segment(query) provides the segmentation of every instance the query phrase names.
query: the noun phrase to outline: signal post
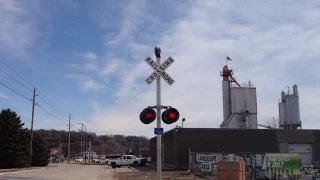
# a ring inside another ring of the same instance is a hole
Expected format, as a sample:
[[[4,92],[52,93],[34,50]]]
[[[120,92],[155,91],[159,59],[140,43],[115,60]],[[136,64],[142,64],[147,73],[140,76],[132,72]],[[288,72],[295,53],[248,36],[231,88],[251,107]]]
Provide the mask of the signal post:
[[[162,172],[161,141],[161,136],[163,133],[163,128],[161,128],[161,118],[165,124],[171,124],[175,122],[179,119],[179,111],[171,106],[165,106],[161,105],[161,85],[160,76],[171,86],[175,81],[164,71],[175,61],[172,57],[168,57],[161,65],[161,50],[159,46],[154,48],[156,58],[156,62],[150,57],[146,57],[145,62],[155,71],[149,75],[145,81],[149,86],[156,79],[156,100],[157,106],[149,106],[143,110],[140,114],[140,118],[141,122],[145,124],[149,124],[153,122],[157,117],[157,126],[154,130],[154,132],[157,136],[157,179],[160,180],[162,179]],[[162,109],[167,109],[163,113],[161,117],[161,108]],[[154,109],[156,109],[156,113]]]

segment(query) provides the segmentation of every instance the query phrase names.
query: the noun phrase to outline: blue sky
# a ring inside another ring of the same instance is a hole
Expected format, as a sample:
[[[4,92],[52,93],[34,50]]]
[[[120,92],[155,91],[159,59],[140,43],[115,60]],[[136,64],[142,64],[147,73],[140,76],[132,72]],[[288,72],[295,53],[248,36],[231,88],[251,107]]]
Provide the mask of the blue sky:
[[[155,1],[147,0],[125,1],[114,0],[100,1],[33,0],[23,1],[0,0],[0,59],[16,71],[21,76],[38,89],[36,102],[52,115],[48,114],[36,106],[35,114],[35,128],[48,128],[67,129],[67,117],[70,112],[73,118],[72,129],[81,128],[75,123],[83,123],[92,131],[102,134],[131,134],[152,136],[154,124],[143,126],[138,117],[140,112],[144,107],[155,104],[155,84],[148,86],[143,80],[153,71],[143,60],[148,56],[154,57],[153,49],[156,45],[162,47],[162,57],[172,56],[176,61],[167,71],[176,82],[170,87],[163,81],[163,104],[175,106],[186,119],[185,127],[218,127],[222,120],[222,104],[221,79],[219,75],[227,55],[234,60],[228,65],[235,71],[235,75],[240,83],[250,81],[257,87],[258,105],[258,121],[262,124],[273,116],[278,117],[278,101],[281,91],[286,90],[286,86],[298,85],[300,94],[301,117],[303,128],[319,128],[320,114],[313,108],[320,106],[316,97],[320,95],[319,74],[320,38],[318,33],[320,29],[320,3],[316,1],[235,1],[207,0],[197,1],[171,0]],[[14,109],[29,128],[31,117],[31,102],[0,86],[0,107]],[[0,81],[11,88],[27,97],[32,98],[31,86],[16,75],[0,62],[0,67],[29,89],[24,88],[1,71]],[[174,125],[164,125],[165,130],[171,129]]]

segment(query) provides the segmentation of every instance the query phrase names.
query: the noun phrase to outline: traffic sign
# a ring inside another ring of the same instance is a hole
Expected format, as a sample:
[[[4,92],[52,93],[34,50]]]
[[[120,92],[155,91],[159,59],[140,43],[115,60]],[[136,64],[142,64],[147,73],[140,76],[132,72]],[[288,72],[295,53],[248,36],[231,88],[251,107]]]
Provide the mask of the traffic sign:
[[[164,71],[175,61],[170,55],[164,62],[160,65],[154,61],[151,57],[147,57],[145,60],[145,61],[150,67],[154,69],[154,72],[148,76],[149,77],[145,80],[148,85],[149,85],[156,79],[160,76],[170,85],[172,85],[175,81],[170,77],[171,76]]]
[[[154,128],[154,134],[158,135],[159,134],[163,134],[163,128]]]

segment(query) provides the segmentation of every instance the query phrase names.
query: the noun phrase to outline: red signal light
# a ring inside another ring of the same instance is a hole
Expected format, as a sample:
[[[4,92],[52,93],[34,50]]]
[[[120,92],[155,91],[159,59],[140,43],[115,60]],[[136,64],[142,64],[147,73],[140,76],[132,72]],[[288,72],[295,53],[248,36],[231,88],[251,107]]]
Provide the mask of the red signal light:
[[[177,116],[176,112],[169,112],[168,114],[168,118],[171,120],[175,120]]]
[[[156,118],[156,112],[151,108],[145,108],[140,114],[140,118],[141,122],[145,124],[149,124],[153,122]]]
[[[154,116],[155,115],[151,112],[149,111],[145,113],[145,118],[148,119],[152,119]]]
[[[173,108],[170,108],[168,109],[162,113],[162,119],[165,124],[171,124],[175,122],[179,119],[179,111],[177,109]]]

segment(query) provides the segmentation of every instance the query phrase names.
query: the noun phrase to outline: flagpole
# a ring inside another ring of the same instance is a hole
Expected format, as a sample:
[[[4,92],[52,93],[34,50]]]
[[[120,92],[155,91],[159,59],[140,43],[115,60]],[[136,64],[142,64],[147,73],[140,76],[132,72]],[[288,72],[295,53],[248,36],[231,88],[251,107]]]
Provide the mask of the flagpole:
[[[226,55],[226,66],[228,61],[228,60]]]

